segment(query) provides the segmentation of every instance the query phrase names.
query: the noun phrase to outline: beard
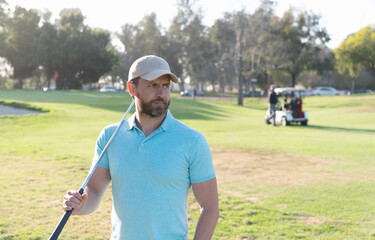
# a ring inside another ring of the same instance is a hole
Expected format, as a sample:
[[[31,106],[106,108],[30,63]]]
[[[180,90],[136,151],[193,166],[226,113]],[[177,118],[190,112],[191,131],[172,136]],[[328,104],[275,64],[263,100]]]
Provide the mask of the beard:
[[[137,107],[140,113],[140,114],[144,114],[152,118],[160,117],[166,113],[170,104],[170,100],[166,101],[165,99],[161,98],[155,99],[148,102],[143,101],[140,97],[139,100],[137,103]],[[163,105],[155,107],[153,106],[153,102],[161,102],[164,104]]]

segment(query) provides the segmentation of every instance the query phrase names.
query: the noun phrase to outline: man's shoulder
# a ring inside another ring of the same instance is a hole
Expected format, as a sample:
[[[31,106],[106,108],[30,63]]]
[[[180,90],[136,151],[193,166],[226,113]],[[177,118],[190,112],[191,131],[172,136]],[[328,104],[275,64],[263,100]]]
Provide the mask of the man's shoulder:
[[[186,138],[190,137],[195,139],[203,136],[204,135],[197,130],[180,121],[176,119],[173,119],[173,123],[172,128],[173,133],[180,134],[182,135]]]
[[[107,135],[111,136],[115,131],[120,123],[112,123],[114,124],[110,124],[104,127],[101,133],[103,135],[104,133],[107,137]],[[127,129],[129,128],[129,122],[127,121],[123,121],[121,127],[122,130],[124,128]]]
[[[182,131],[191,132],[193,134],[201,134],[200,132],[184,123],[179,120],[175,119],[174,118],[174,123],[173,127],[177,129]]]
[[[114,124],[110,124],[106,126],[105,126],[103,130],[107,132],[111,132],[116,131],[114,130],[118,127],[119,123],[112,123]]]

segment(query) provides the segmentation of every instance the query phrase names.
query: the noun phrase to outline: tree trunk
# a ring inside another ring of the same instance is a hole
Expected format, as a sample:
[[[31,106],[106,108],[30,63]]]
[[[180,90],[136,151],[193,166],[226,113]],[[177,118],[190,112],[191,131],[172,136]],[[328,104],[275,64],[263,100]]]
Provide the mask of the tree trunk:
[[[185,90],[184,87],[184,82],[183,78],[180,78],[179,84],[180,90],[180,91],[184,91]]]
[[[236,51],[237,57],[236,61],[237,67],[236,67],[238,79],[238,105],[243,106],[243,84],[242,65],[242,45],[241,43],[243,30],[242,28],[242,24],[239,22],[238,24],[236,38]],[[237,20],[240,21],[240,20],[241,19]]]
[[[251,83],[251,79],[249,78],[245,79],[244,78],[244,83],[245,87],[244,91],[245,93],[249,92],[251,87],[253,86],[254,88],[254,84]]]
[[[296,83],[296,74],[292,73],[291,74],[291,81],[292,79],[291,87],[295,87]]]
[[[24,79],[21,78],[17,79],[18,83],[17,88],[19,89],[23,89],[23,80]]]
[[[241,56],[238,62],[238,72],[239,70],[238,79],[238,105],[242,106],[243,104],[243,83],[242,66],[242,58]]]
[[[212,88],[212,92],[215,93],[215,80],[211,80],[213,81],[210,81]]]
[[[271,76],[267,71],[267,89],[265,95],[266,93],[268,97],[270,93],[270,91],[269,90],[271,86]]]
[[[39,77],[36,77],[35,82],[36,82],[35,89],[37,90],[41,88],[41,81]]]
[[[48,90],[50,90],[51,84],[51,77],[49,76],[47,76],[48,88]]]
[[[55,84],[56,84],[56,89],[62,90],[64,85],[64,80],[63,82],[64,77],[60,75],[58,79],[57,77]]]
[[[223,97],[225,94],[225,85],[223,77],[221,77],[220,80],[220,91]]]

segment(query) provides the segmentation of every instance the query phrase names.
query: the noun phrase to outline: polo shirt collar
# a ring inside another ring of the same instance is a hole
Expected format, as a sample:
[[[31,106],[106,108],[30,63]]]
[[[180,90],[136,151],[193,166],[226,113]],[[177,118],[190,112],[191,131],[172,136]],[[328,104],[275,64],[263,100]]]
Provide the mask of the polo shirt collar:
[[[174,118],[172,114],[168,108],[167,113],[167,115],[163,122],[159,128],[163,130],[163,131],[167,131],[169,127],[170,127],[172,123]],[[132,130],[134,128],[138,128],[136,124],[135,118],[136,120],[136,114],[134,113],[128,120],[128,129],[126,130]]]
[[[127,120],[128,122],[128,129],[126,130],[132,130],[133,128],[137,128],[135,120],[136,113],[135,113]]]
[[[172,114],[169,110],[168,108],[167,113],[167,115],[160,127],[163,131],[167,131],[169,127],[170,127],[172,123],[174,118]]]

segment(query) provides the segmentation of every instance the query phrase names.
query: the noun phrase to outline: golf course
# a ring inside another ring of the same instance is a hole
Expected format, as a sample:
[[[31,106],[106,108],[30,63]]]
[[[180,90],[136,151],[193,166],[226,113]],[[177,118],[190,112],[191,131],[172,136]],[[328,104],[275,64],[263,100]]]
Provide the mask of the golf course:
[[[279,126],[265,125],[264,118],[267,108],[267,98],[244,98],[244,106],[237,106],[237,98],[183,98],[176,94],[172,95],[170,109],[174,117],[204,134],[211,148],[218,183],[220,215],[213,239],[223,240],[284,239],[345,239],[352,240],[375,239],[375,95],[362,95],[323,97],[307,97],[303,99],[303,110],[309,114],[308,126]],[[97,136],[105,126],[120,121],[131,101],[129,94],[121,92],[109,93],[82,91],[60,91],[0,90],[0,104],[40,111],[38,115],[0,115],[0,240],[45,240],[50,236],[63,214],[62,199],[68,189],[78,190],[87,176],[92,161]],[[111,188],[109,188],[98,209],[91,215],[71,216],[58,239],[109,239],[111,232]],[[194,233],[200,210],[191,190],[189,197],[189,239],[193,239]],[[133,108],[128,117],[135,113]]]

